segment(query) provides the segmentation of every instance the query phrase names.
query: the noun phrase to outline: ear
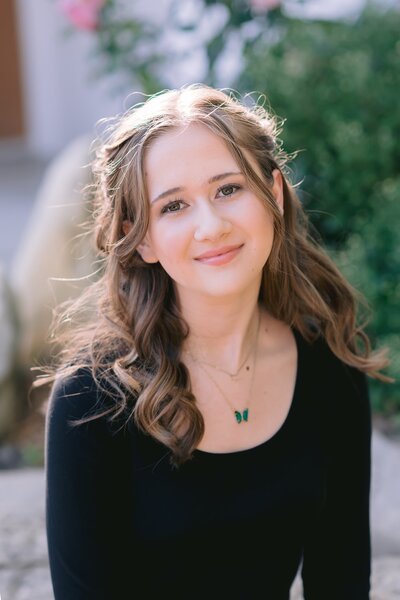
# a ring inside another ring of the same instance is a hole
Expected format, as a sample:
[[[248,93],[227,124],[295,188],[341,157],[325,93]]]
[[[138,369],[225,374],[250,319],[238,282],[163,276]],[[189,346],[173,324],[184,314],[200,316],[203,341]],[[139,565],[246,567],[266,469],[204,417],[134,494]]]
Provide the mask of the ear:
[[[275,197],[277,204],[282,215],[284,214],[284,205],[283,182],[283,178],[281,173],[279,169],[274,169],[272,173],[274,181],[272,188],[273,193]]]
[[[137,250],[141,256],[143,260],[147,263],[157,263],[158,259],[153,250],[151,244],[147,239],[147,235],[142,242],[138,245]]]
[[[154,263],[158,262],[158,260],[154,253],[150,242],[147,233],[142,242],[137,246],[137,250],[141,256],[144,261],[148,263]],[[128,235],[132,228],[133,223],[125,219],[122,224],[122,229],[125,236]]]

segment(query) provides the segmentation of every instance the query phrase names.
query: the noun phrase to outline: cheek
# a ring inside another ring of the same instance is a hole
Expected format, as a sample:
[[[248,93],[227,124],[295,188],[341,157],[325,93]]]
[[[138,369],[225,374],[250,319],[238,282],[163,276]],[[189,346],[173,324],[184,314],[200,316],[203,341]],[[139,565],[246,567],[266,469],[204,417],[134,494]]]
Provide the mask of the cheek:
[[[175,263],[177,263],[187,250],[189,242],[189,238],[188,233],[185,228],[174,222],[164,222],[157,225],[151,229],[151,237],[153,241],[153,247],[162,265],[169,271],[170,267],[173,269]]]
[[[249,227],[253,229],[254,233],[261,236],[261,237],[270,239],[273,238],[274,230],[274,222],[273,217],[269,210],[265,206],[259,205],[257,210],[252,213],[251,219],[249,223]]]
[[[272,215],[264,210],[262,210],[249,226],[253,232],[252,239],[253,243],[252,244],[256,262],[264,265],[270,254],[272,249],[274,237],[274,224]]]

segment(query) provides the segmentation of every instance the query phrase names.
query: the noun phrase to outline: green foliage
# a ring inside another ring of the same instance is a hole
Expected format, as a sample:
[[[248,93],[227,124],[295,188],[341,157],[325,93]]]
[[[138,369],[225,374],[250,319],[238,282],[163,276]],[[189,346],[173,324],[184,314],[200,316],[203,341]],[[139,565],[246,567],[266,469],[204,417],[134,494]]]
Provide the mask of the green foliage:
[[[387,374],[397,377],[400,365],[400,231],[400,144],[400,105],[398,99],[400,87],[400,11],[393,9],[383,12],[369,4],[357,22],[303,21],[289,18],[278,8],[257,14],[251,10],[249,0],[203,0],[206,11],[213,5],[223,6],[227,12],[226,24],[206,44],[209,68],[205,82],[216,86],[216,65],[230,38],[234,36],[244,44],[245,67],[237,80],[229,85],[239,92],[264,94],[274,113],[286,122],[281,135],[286,153],[298,155],[292,163],[293,183],[301,183],[298,193],[313,225],[322,237],[327,249],[351,283],[365,295],[373,311],[368,330],[374,346],[389,346],[392,363]],[[144,92],[152,93],[163,87],[162,73],[174,67],[173,58],[179,55],[179,50],[161,57],[156,50],[156,42],[163,33],[147,23],[132,19],[118,0],[106,0],[95,34],[97,39],[95,54],[102,59],[98,76],[117,72],[131,81],[139,81]],[[400,416],[400,381],[388,385],[371,381],[374,410]],[[181,1],[172,0],[168,21],[176,30],[196,32],[197,21],[182,24],[180,17]]]
[[[169,85],[170,78],[164,76],[176,67],[175,61],[183,58],[188,51],[186,45],[182,48],[170,44],[166,47],[160,48],[159,43],[165,33],[164,27],[154,24],[151,19],[135,16],[134,7],[120,0],[106,0],[103,6],[98,9],[95,26],[89,30],[95,42],[91,58],[94,59],[94,70],[90,72],[94,80],[112,74],[119,74],[119,85],[113,90],[118,93],[126,89],[126,85],[136,87],[139,82],[142,92],[152,94]],[[242,28],[251,22],[258,23],[260,31],[267,24],[275,24],[284,19],[279,9],[266,10],[256,15],[252,9],[249,0],[203,0],[202,13],[211,20],[210,9],[218,6],[226,11],[226,21],[217,32],[206,41],[200,42],[206,53],[208,61],[208,72],[203,82],[217,86],[215,69],[217,60],[223,52],[231,34],[240,37]],[[169,0],[165,22],[165,27],[170,33],[175,32],[178,36],[183,33],[192,33],[194,49],[199,43],[196,38],[203,39],[204,33],[198,37],[199,19],[195,9],[188,21],[187,6],[179,0]],[[65,33],[69,35],[81,27],[73,19]],[[67,12],[66,18],[71,19]]]
[[[399,278],[400,268],[400,204],[399,200],[400,190],[400,177],[385,180],[376,186],[373,194],[376,204],[376,209],[371,219],[364,222],[361,227],[354,226],[354,232],[350,234],[342,249],[332,252],[332,257],[345,275],[367,297],[374,316],[369,332],[376,345],[390,347],[392,363],[387,373],[396,379],[400,371],[400,282]],[[384,386],[373,381],[371,385],[374,410],[391,415],[397,412],[400,418],[400,391],[399,380],[396,385]]]
[[[400,12],[375,13],[369,8],[355,24],[287,20],[279,42],[271,46],[262,38],[246,50],[246,67],[233,87],[246,92],[252,90],[265,93],[275,112],[287,121],[283,135],[284,145],[288,151],[301,150],[296,162],[296,172],[299,179],[303,179],[307,195],[302,196],[305,206],[313,211],[313,221],[328,243],[341,243],[353,229],[354,220],[367,219],[374,210],[373,188],[377,183],[397,175],[400,155],[400,147],[397,142],[400,130],[400,113],[398,99],[400,84]]]
[[[392,364],[387,373],[397,378],[400,365],[400,144],[400,106],[398,97],[400,88],[400,11],[379,12],[368,6],[357,22],[306,22],[288,19],[280,23],[279,40],[273,44],[268,43],[269,36],[262,36],[246,48],[244,70],[233,87],[242,92],[255,91],[265,94],[274,113],[285,121],[282,138],[284,148],[290,153],[300,151],[292,164],[293,175],[301,184],[299,194],[313,224],[321,235],[326,246],[352,284],[365,295],[373,312],[368,331],[375,346],[389,346]],[[373,408],[386,413],[400,412],[400,381],[393,384],[372,383]]]
[[[118,73],[122,74],[130,80],[139,82],[143,90],[147,93],[155,93],[159,88],[159,82],[154,75],[155,67],[163,62],[163,57],[154,50],[159,31],[149,23],[126,17],[121,10],[118,3],[109,0],[102,11],[102,24],[97,31],[97,47],[96,51],[103,59],[100,70],[97,74],[98,78],[105,74]]]

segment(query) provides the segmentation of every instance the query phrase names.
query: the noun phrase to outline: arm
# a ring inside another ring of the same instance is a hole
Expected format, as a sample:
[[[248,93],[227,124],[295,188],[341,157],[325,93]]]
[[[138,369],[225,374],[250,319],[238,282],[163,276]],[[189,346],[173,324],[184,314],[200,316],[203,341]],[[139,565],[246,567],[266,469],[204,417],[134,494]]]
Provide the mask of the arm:
[[[309,534],[304,549],[302,572],[304,595],[305,600],[369,600],[371,548],[370,539],[370,517],[369,513],[371,456],[371,410],[366,375],[355,369],[342,365],[340,373],[330,373],[337,381],[328,397],[327,410],[327,467],[325,503]]]
[[[51,393],[46,420],[45,468],[46,472],[46,523],[49,560],[55,600],[101,600],[127,597],[121,591],[123,587],[123,546],[122,533],[124,529],[123,518],[126,514],[122,506],[123,494],[119,493],[122,469],[120,465],[121,453],[116,451],[120,442],[107,431],[105,419],[101,418],[72,428],[67,422],[93,414],[99,393],[89,373],[81,372],[76,376],[55,384]]]

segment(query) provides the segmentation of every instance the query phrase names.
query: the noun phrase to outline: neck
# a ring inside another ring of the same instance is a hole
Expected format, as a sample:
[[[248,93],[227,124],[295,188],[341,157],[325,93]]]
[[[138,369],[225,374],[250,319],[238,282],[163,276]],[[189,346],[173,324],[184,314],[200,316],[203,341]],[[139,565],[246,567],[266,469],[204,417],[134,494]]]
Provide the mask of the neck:
[[[183,345],[183,349],[200,360],[202,359],[234,373],[238,369],[254,344],[259,323],[259,313],[260,309],[256,297],[242,302],[232,303],[215,302],[206,306],[193,303],[182,308],[182,313],[191,330]]]

